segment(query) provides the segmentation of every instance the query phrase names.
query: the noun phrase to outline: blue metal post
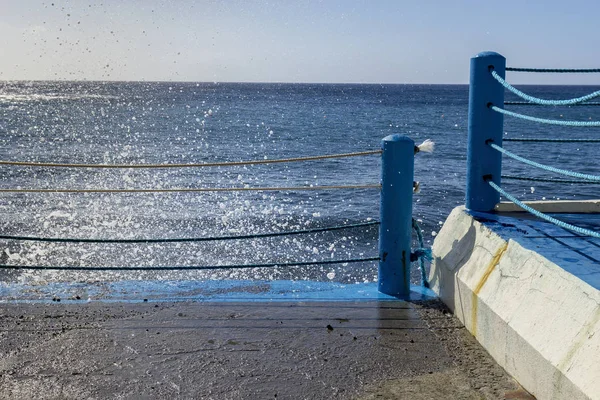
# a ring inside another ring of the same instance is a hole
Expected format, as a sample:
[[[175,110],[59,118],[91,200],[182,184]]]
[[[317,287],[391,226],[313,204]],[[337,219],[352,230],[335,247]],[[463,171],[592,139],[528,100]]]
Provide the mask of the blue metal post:
[[[410,268],[412,213],[414,162],[414,141],[407,137],[398,135],[389,135],[382,140],[382,181],[380,215],[379,248],[378,291],[396,297],[408,297],[410,293]]]
[[[492,140],[496,145],[502,146],[503,120],[503,115],[491,109],[490,105],[504,108],[504,87],[491,76],[491,69],[495,70],[501,77],[505,78],[505,58],[500,54],[493,52],[482,52],[471,58],[468,125],[467,172],[466,208],[476,211],[488,212],[493,211],[495,206],[499,201],[499,194],[486,181],[491,180],[500,186],[501,164],[501,154],[487,145],[485,141]]]

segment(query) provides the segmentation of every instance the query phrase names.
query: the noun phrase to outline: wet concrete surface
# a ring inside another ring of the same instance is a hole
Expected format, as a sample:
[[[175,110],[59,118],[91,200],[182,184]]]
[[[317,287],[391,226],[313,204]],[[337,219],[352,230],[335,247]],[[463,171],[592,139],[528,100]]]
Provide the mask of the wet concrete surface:
[[[489,356],[438,300],[416,303],[397,301],[343,302],[277,302],[221,303],[215,302],[137,303],[31,304],[9,303],[0,304],[0,399],[330,399],[531,399]]]

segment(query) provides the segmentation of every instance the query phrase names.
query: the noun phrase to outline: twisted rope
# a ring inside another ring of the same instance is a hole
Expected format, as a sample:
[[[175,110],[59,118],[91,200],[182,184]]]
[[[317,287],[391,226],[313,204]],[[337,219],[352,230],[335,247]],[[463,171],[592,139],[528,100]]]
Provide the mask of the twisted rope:
[[[510,152],[503,148],[491,142],[487,143],[487,144],[496,150],[502,153],[511,158],[529,165],[535,167],[548,171],[558,173],[564,175],[571,176],[576,178],[585,179],[593,181],[600,182],[600,176],[579,173],[561,169],[549,166],[542,164],[529,160]]]
[[[577,184],[599,184],[600,182],[585,180],[569,180],[563,179],[543,178],[527,177],[523,177],[508,175],[501,175],[501,179],[515,180],[526,181],[549,182],[554,183]]]
[[[41,167],[55,167],[78,168],[109,168],[118,169],[141,168],[177,168],[200,167],[222,167],[265,164],[269,164],[308,161],[361,156],[381,154],[381,150],[368,151],[349,153],[291,158],[267,160],[257,160],[230,162],[199,163],[181,164],[135,164],[131,165],[127,164],[80,164],[58,163],[34,162],[12,161],[0,160],[0,165]]]
[[[205,270],[228,269],[248,269],[253,268],[307,266],[314,265],[325,265],[334,264],[353,263],[373,261],[379,261],[379,257],[371,257],[367,258],[358,258],[342,260],[329,260],[305,262],[279,263],[255,264],[224,265],[212,266],[166,266],[144,267],[76,267],[54,266],[27,266],[5,265],[0,265],[0,269],[10,269],[45,270],[90,271],[154,271],[177,270]]]
[[[278,187],[254,187],[232,188],[185,188],[163,189],[17,189],[0,189],[0,193],[162,193],[185,192],[231,192],[254,191],[299,191],[322,190],[347,189],[381,189],[381,184],[372,184],[368,185],[343,185],[321,186]]]
[[[543,138],[539,139],[533,138],[503,138],[503,142],[543,142],[566,143],[600,143],[600,139],[555,139]]]
[[[562,105],[571,105],[585,102],[592,99],[600,96],[600,90],[587,95],[580,97],[571,99],[563,100],[552,100],[542,99],[535,97],[529,95],[523,92],[506,82],[496,71],[492,70],[491,71],[492,76],[503,86],[508,90],[520,97],[532,103],[543,105],[561,106]]]
[[[599,73],[600,69],[557,69],[535,68],[527,68],[509,67],[504,68],[506,71],[521,72],[525,72],[548,73]]]
[[[193,238],[175,238],[153,239],[91,239],[69,238],[36,237],[30,236],[20,236],[0,235],[0,239],[9,240],[34,241],[45,242],[74,243],[161,243],[184,242],[199,242],[212,241],[235,240],[262,238],[314,233],[339,230],[378,225],[380,221],[373,221],[364,223],[335,226],[282,232],[228,236],[205,237]]]
[[[546,214],[540,212],[525,204],[517,199],[513,196],[508,193],[501,188],[492,181],[488,181],[491,187],[506,198],[514,203],[518,206],[536,216],[563,228],[580,234],[597,238],[600,238],[600,233],[587,229],[576,226],[570,224],[552,217]]]
[[[565,126],[588,127],[600,127],[600,121],[565,121],[545,119],[521,114],[509,111],[498,107],[494,105],[490,105],[490,108],[497,112],[507,115],[526,120],[547,124]]]
[[[421,229],[417,221],[413,217],[412,222],[412,226],[417,236],[420,248],[423,249],[425,248],[424,241]],[[419,257],[420,267],[422,286],[429,288],[430,286],[426,276],[425,267],[425,258],[426,257],[423,256]]]
[[[506,105],[527,106],[537,106],[541,104],[536,104],[536,103],[521,101],[505,101],[504,104]],[[571,104],[574,106],[600,106],[600,102],[587,102],[583,103],[581,103]]]

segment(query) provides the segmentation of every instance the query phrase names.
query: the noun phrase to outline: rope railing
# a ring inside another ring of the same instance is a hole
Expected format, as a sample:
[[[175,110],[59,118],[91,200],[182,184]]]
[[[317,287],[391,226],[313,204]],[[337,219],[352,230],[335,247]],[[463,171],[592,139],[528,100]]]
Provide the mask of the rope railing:
[[[561,139],[548,138],[502,138],[503,142],[537,142],[560,143],[600,143],[600,139],[574,139],[560,138]]]
[[[171,168],[188,168],[211,167],[222,167],[284,163],[311,161],[340,158],[354,157],[381,154],[382,150],[372,150],[368,151],[336,154],[313,156],[276,159],[269,159],[242,161],[226,162],[200,163],[176,164],[100,164],[68,163],[37,162],[21,161],[14,161],[0,160],[0,165],[15,166],[40,167],[86,168],[113,169],[148,169]]]
[[[102,164],[68,163],[38,162],[22,161],[0,160],[0,165],[13,166],[40,167],[82,168],[115,169],[147,169],[170,168],[188,168],[211,167],[223,167],[253,165],[283,163],[313,161],[342,158],[355,157],[382,154],[382,150],[370,150],[366,151],[312,156],[276,159],[268,159],[241,161],[225,162],[199,163],[175,164]],[[415,153],[420,152],[432,152],[434,147],[434,142],[428,139],[422,143],[414,147]]]
[[[515,154],[499,146],[492,142],[488,142],[488,145],[492,148],[511,158],[529,165],[535,167],[551,172],[582,179],[593,181],[600,182],[600,176],[575,172],[563,169],[561,169],[535,162]]]
[[[256,264],[243,264],[191,266],[85,266],[1,265],[0,269],[27,270],[100,271],[140,271],[246,269],[342,264],[379,261],[379,292],[398,297],[410,296],[410,262],[420,259],[423,285],[427,285],[424,258],[431,257],[431,250],[424,247],[422,234],[417,224],[415,229],[421,247],[411,251],[410,232],[399,232],[394,226],[406,226],[400,221],[412,217],[412,193],[418,190],[418,182],[414,182],[414,155],[420,152],[432,152],[435,144],[429,139],[418,145],[405,136],[391,135],[382,140],[382,150],[303,157],[227,162],[175,164],[93,164],[17,161],[0,160],[0,166],[83,168],[170,168],[238,166],[320,160],[380,154],[382,158],[382,178],[380,184],[251,187],[189,188],[118,189],[84,188],[65,189],[61,188],[0,188],[0,193],[153,193],[198,192],[287,191],[350,189],[381,189],[381,206],[380,221],[386,221],[386,227],[379,221],[280,232],[204,237],[122,239],[69,238],[15,235],[0,235],[0,240],[10,240],[67,243],[162,243],[254,239],[306,234],[380,225],[379,234],[379,252],[383,256],[334,260],[279,262]]]
[[[420,270],[422,286],[429,288],[430,286],[426,275],[425,266],[425,260],[426,256],[424,255],[418,256],[420,264],[419,270]],[[420,248],[423,249],[425,248],[423,235],[421,228],[416,219],[412,218],[412,227],[415,232]]]
[[[508,193],[492,181],[488,181],[489,185],[500,194],[518,206],[539,218],[543,219],[565,229],[584,235],[593,237],[600,238],[600,233],[595,231],[579,227],[565,222],[560,220],[538,211],[531,207],[520,201],[515,197]]]
[[[494,212],[501,195],[533,215],[569,230],[586,235],[600,238],[600,233],[569,224],[535,210],[500,188],[501,179],[569,184],[600,184],[600,176],[576,172],[539,163],[510,152],[499,145],[504,141],[512,142],[583,143],[599,143],[600,139],[576,138],[504,138],[503,115],[539,123],[561,126],[584,127],[600,127],[600,121],[577,121],[542,118],[510,111],[498,106],[513,105],[579,106],[592,105],[600,105],[600,102],[587,102],[594,98],[600,97],[600,90],[583,96],[564,100],[555,100],[543,99],[529,95],[509,84],[503,77],[505,71],[553,73],[600,73],[600,69],[550,69],[505,67],[506,60],[502,55],[492,52],[484,52],[471,59],[471,75],[469,101],[469,139],[466,207],[471,210],[481,212]],[[526,177],[501,174],[503,155],[533,167],[554,173],[569,176],[577,180],[538,177]],[[503,101],[506,89],[527,101]],[[484,112],[485,106],[496,113]]]
[[[506,101],[505,100],[504,105],[525,106],[540,106],[540,104],[530,102],[526,101]],[[600,106],[600,102],[586,102],[582,103],[578,103],[569,105],[570,106]]]
[[[576,184],[600,184],[600,182],[595,181],[583,180],[574,180],[560,179],[550,178],[528,177],[522,177],[510,175],[501,175],[502,179],[515,180],[525,181],[544,182],[553,183]]]
[[[228,236],[201,237],[187,238],[168,238],[146,239],[102,239],[80,238],[61,238],[30,236],[6,235],[0,235],[0,239],[5,240],[35,241],[42,242],[75,243],[163,243],[186,242],[196,242],[219,241],[233,240],[252,239],[273,237],[306,234],[333,231],[378,225],[380,221],[369,221],[369,222],[308,229],[290,231]]]
[[[538,98],[527,94],[523,92],[511,85],[499,75],[496,71],[492,69],[491,72],[492,76],[503,86],[508,90],[520,97],[532,103],[540,105],[550,105],[554,106],[571,105],[582,103],[595,98],[600,97],[600,91],[596,91],[587,95],[576,98],[563,100],[551,100]]]
[[[572,121],[564,120],[566,121],[540,118],[522,114],[517,113],[503,109],[492,104],[491,103],[488,107],[499,113],[525,120],[546,124],[562,126],[583,127],[600,127],[600,121]]]
[[[75,271],[172,271],[176,270],[178,271],[236,269],[272,268],[273,267],[297,267],[317,265],[324,265],[365,262],[374,261],[379,261],[380,257],[369,257],[365,258],[355,258],[339,260],[327,260],[303,262],[276,263],[254,264],[219,265],[207,266],[144,266],[128,267],[116,266],[118,267],[92,266],[87,267],[83,266],[68,267],[70,266],[30,266],[8,265],[0,265],[0,269],[27,270],[52,270]]]
[[[215,188],[183,188],[161,189],[31,189],[9,188],[0,188],[0,193],[148,193],[201,192],[224,192],[275,191],[306,191],[325,190],[348,189],[381,189],[381,184],[367,184],[363,185],[340,185],[318,186],[301,186],[279,187],[249,187]]]
[[[510,67],[506,67],[505,70],[515,72],[523,72],[546,73],[600,73],[600,69],[562,69],[540,68],[528,68]]]

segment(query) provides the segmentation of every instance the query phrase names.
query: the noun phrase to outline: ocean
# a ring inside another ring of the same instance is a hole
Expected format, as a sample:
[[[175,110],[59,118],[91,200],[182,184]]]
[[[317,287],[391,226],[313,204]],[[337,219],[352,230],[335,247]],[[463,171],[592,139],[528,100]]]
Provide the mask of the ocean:
[[[130,82],[0,82],[0,160],[93,164],[190,163],[275,159],[377,150],[383,137],[392,134],[408,135],[418,144],[427,138],[437,142],[434,154],[417,154],[415,161],[415,180],[421,182],[421,192],[414,197],[414,217],[420,221],[429,246],[451,209],[464,203],[466,161],[468,85],[407,85]],[[0,233],[6,235],[117,239],[201,237],[274,232],[361,223],[379,220],[379,191],[372,189],[338,190],[257,192],[100,194],[94,193],[0,193]],[[196,243],[128,244],[52,243],[0,240],[0,264],[52,266],[178,266],[283,263],[371,257],[377,256],[377,225],[322,233],[255,239]],[[275,187],[378,184],[380,175],[380,156],[368,156],[294,163],[202,168],[146,169],[94,169],[0,166],[0,188],[91,188],[114,189],[150,188]],[[27,283],[199,279],[302,280],[346,282],[371,282],[377,279],[376,261],[349,264],[198,271],[6,271],[0,274],[2,281]],[[504,147],[535,161],[587,173],[598,173],[595,144],[506,143]],[[568,185],[506,181],[503,187],[523,200],[599,198],[600,190],[594,185]],[[505,137],[553,137],[596,138],[598,129],[545,126],[505,117]],[[599,120],[598,107],[526,107],[512,108],[517,112],[556,119]],[[525,92],[545,98],[571,98],[599,89],[591,86],[521,86]],[[551,176],[521,164],[505,160],[502,173],[526,176]],[[413,283],[420,283],[416,264],[412,274]]]

